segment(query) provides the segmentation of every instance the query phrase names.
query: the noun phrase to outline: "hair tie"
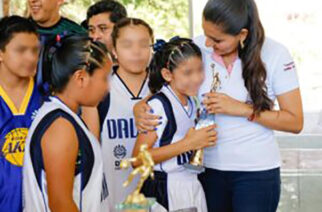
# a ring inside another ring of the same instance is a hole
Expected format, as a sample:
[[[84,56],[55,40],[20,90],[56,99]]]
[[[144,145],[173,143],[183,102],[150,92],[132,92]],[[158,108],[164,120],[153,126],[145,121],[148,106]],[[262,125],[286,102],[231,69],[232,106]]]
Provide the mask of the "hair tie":
[[[170,42],[182,39],[179,37],[181,36],[176,36],[172,37],[169,41]]]
[[[161,51],[166,43],[166,41],[162,39],[157,39],[157,41],[153,46],[153,48],[154,52],[158,52]]]

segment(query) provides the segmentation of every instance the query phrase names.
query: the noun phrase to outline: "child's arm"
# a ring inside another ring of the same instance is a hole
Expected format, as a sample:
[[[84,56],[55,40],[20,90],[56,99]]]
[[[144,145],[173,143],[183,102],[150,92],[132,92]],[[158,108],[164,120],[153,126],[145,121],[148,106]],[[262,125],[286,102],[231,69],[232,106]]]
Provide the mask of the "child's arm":
[[[88,127],[89,129],[99,141],[100,138],[100,127],[98,109],[95,107],[82,107],[82,118]]]
[[[151,105],[156,114],[162,117],[162,124],[158,126],[158,131],[150,131],[146,133],[140,133],[137,138],[135,146],[133,150],[133,154],[134,158],[139,152],[141,144],[147,144],[150,152],[155,163],[157,164],[170,159],[188,151],[193,150],[199,149],[215,145],[216,137],[215,126],[211,126],[203,129],[198,130],[190,129],[187,133],[185,137],[181,140],[172,144],[156,148],[152,148],[157,140],[158,140],[158,136],[161,136],[166,125],[167,121],[166,116],[161,103],[157,104],[155,100]],[[135,167],[141,165],[140,161],[135,162],[131,164]],[[162,108],[162,110],[159,109]]]
[[[41,147],[43,155],[44,167],[46,171],[46,175],[48,191],[48,200],[51,211],[62,211],[77,212],[79,211],[73,199],[73,191],[75,168],[75,164],[77,159],[78,149],[78,140],[76,132],[72,124],[63,118],[59,118],[52,123],[52,124],[44,134],[41,143]]]
[[[216,137],[215,126],[211,126],[199,130],[195,130],[191,128],[183,139],[175,143],[168,145],[162,146],[164,147],[152,148],[157,140],[157,132],[149,132],[146,134],[139,134],[137,138],[133,153],[134,158],[139,152],[140,146],[146,143],[151,154],[155,164],[157,164],[170,159],[188,151],[193,150],[201,149],[206,147],[215,146]],[[131,164],[135,167],[141,165],[141,161],[138,161]]]

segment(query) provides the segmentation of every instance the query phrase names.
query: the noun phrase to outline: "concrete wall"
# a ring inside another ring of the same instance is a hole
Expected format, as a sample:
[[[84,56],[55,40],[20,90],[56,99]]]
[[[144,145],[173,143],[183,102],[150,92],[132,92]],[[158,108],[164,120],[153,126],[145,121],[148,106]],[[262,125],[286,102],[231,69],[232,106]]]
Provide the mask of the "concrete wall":
[[[280,147],[282,159],[282,168],[281,172],[282,180],[282,192],[280,204],[278,212],[318,212],[322,211],[322,200],[321,196],[322,190],[322,135],[302,135],[298,136],[276,136]]]

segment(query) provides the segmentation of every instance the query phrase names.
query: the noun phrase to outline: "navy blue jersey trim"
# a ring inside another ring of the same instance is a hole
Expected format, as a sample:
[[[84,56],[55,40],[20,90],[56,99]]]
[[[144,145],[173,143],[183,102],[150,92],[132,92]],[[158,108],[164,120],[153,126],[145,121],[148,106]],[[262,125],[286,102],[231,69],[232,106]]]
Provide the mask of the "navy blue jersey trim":
[[[131,100],[138,100],[142,99],[141,94],[142,91],[147,80],[148,74],[146,74],[145,78],[142,84],[141,85],[140,89],[136,97],[128,87],[121,77],[119,75],[117,72],[118,68],[118,66],[114,66],[113,69],[113,74],[115,74],[126,89],[131,96],[132,96]]]
[[[178,98],[176,94],[167,86],[166,87],[168,90],[178,102],[181,106],[181,107],[186,115],[189,117],[187,118],[191,118],[192,114],[193,116],[194,107],[193,103],[191,99],[191,97],[189,97],[187,98],[188,102],[188,106],[190,103],[190,108],[189,106],[190,112],[186,110],[184,106],[183,106],[181,102]]]
[[[154,99],[158,99],[162,104],[165,111],[166,116],[168,121],[163,133],[160,139],[160,147],[163,146],[171,144],[171,142],[176,131],[177,131],[177,127],[175,118],[170,100],[166,97],[166,95],[160,92],[152,96],[148,101],[150,101]]]
[[[57,109],[47,114],[39,123],[32,136],[30,146],[30,154],[33,168],[39,188],[41,189],[41,174],[42,170],[45,170],[44,165],[43,159],[42,155],[41,142],[42,137],[46,131],[55,120],[59,118],[64,118],[69,121],[75,128],[76,133],[78,138],[79,146],[79,153],[76,160],[75,169],[75,176],[81,173],[82,175],[82,182],[81,189],[83,190],[86,186],[88,182],[92,172],[94,164],[94,153],[89,139],[86,134],[83,130],[74,119],[71,115],[60,109]]]
[[[110,106],[110,92],[100,103],[97,108],[98,110],[100,126],[100,130],[101,132],[103,127],[104,121],[108,113]]]
[[[168,189],[168,174],[164,172],[156,171],[154,171],[154,179],[148,178],[144,183],[141,192],[147,197],[152,197],[156,198],[157,202],[161,205],[168,211],[169,209]]]

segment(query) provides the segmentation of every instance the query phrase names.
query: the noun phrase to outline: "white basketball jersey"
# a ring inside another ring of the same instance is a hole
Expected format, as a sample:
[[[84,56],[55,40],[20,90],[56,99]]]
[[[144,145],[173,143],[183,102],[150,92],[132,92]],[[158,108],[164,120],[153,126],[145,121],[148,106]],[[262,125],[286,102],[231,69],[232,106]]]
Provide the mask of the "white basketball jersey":
[[[152,96],[148,103],[157,114],[163,117],[162,120],[162,125],[157,128],[158,139],[155,143],[154,148],[156,148],[171,144],[183,139],[189,130],[195,126],[195,121],[197,108],[195,102],[192,98],[188,98],[188,104],[186,108],[182,105],[178,98],[170,86],[163,86],[160,92],[156,95]],[[189,151],[168,160],[160,163],[155,166],[155,170],[168,173],[187,171],[182,165],[189,162],[190,158],[192,154],[192,151]]]
[[[71,122],[75,128],[79,141],[79,154],[75,166],[75,172],[73,196],[74,201],[80,211],[87,212],[98,212],[108,204],[107,199],[108,193],[107,186],[103,172],[103,165],[101,149],[98,141],[87,128],[79,116],[72,111],[62,102],[57,98],[51,97],[49,102],[45,102],[39,111],[30,129],[26,142],[23,175],[24,211],[29,212],[41,212],[50,211],[48,199],[46,173],[44,168],[41,147],[41,138],[43,134],[50,125],[57,117],[57,113]]]
[[[122,159],[131,158],[137,135],[137,130],[135,126],[133,111],[133,107],[137,102],[146,97],[149,93],[149,90],[146,79],[141,86],[141,90],[137,96],[133,95],[119,76],[115,70],[110,79],[110,92],[108,97],[100,104],[99,109],[101,124],[101,135],[103,154],[104,171],[107,175],[107,179],[110,196],[109,196],[111,211],[114,211],[115,205],[123,202],[130,192],[134,190],[137,183],[137,177],[129,186],[125,188],[121,185],[126,181],[128,176],[132,170],[132,168],[125,170],[120,170],[120,163]],[[105,113],[101,111],[105,109]]]

